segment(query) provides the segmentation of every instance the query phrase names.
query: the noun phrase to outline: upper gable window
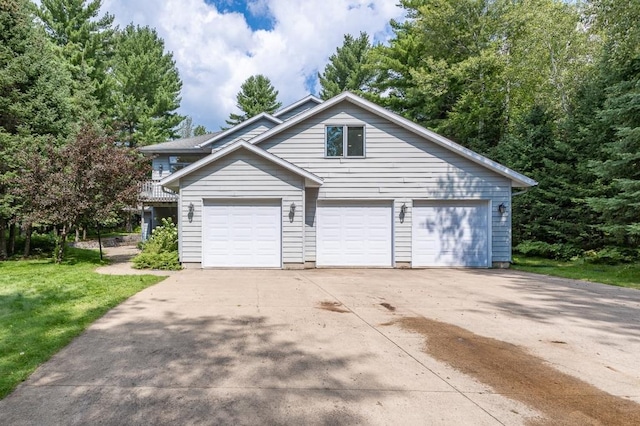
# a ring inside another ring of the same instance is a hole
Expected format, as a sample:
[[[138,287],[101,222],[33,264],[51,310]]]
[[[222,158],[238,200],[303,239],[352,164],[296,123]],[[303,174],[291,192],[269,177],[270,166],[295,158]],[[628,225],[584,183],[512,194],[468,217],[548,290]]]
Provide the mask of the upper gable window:
[[[364,157],[365,151],[364,146],[365,142],[364,133],[364,126],[326,126],[326,148],[325,153],[327,157]]]

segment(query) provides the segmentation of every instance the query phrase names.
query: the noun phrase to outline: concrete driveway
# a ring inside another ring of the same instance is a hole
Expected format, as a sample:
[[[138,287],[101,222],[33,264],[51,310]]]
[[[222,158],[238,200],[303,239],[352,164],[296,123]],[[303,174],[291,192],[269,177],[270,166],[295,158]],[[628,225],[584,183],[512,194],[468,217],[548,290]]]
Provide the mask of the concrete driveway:
[[[319,270],[297,271],[261,270],[185,270],[133,297],[93,324],[87,331],[40,368],[12,394],[0,402],[0,422],[7,425],[86,424],[425,424],[437,425],[596,424],[640,424],[640,291],[500,270]]]

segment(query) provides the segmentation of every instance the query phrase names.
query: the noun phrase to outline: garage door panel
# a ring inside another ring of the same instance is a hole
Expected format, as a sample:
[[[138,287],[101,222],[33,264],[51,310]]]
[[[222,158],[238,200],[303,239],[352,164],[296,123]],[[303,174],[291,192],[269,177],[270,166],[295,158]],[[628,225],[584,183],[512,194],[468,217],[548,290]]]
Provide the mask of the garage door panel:
[[[392,219],[391,206],[381,204],[373,205],[351,204],[346,201],[339,205],[318,206],[317,265],[323,266],[392,266]]]
[[[413,266],[456,266],[485,267],[489,266],[489,243],[488,208],[487,203],[463,201],[457,202],[440,201],[429,204],[415,203],[413,210]]]
[[[281,267],[281,200],[221,200],[219,201],[207,201],[204,208],[203,237],[203,266],[208,267]]]

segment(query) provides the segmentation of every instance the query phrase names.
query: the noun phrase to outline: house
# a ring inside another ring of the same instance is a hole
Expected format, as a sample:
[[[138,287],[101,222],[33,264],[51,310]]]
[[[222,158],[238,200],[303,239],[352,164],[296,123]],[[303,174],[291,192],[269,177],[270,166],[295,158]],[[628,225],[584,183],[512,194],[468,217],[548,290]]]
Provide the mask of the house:
[[[356,95],[346,92],[324,102],[310,96],[271,115],[263,113],[224,132],[147,147],[142,151],[154,155],[154,174],[165,191],[171,191],[178,223],[180,260],[185,267],[262,267],[285,268],[331,267],[499,267],[508,265],[511,260],[511,200],[513,188],[525,188],[537,185],[535,181],[453,142]]]

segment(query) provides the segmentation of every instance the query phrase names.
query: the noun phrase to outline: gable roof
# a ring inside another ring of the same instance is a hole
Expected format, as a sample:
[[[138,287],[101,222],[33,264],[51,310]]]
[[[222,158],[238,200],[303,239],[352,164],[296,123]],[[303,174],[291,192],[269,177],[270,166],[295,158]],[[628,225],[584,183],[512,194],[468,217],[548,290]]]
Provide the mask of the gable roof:
[[[264,119],[273,122],[276,126],[284,122],[270,114],[263,112],[240,123],[226,130],[219,132],[212,137],[201,142],[196,148],[204,148],[209,145],[242,129],[262,119]]]
[[[216,137],[216,136],[222,132],[215,132],[193,137],[174,140],[148,146],[140,147],[139,150],[144,153],[154,153],[177,152],[192,152],[198,149],[200,144],[209,139]]]
[[[305,178],[306,186],[313,187],[320,187],[323,183],[323,179],[316,175],[289,162],[277,156],[243,140],[239,140],[180,170],[161,180],[159,185],[170,187],[177,188],[179,179],[228,155],[240,149],[245,149],[296,174]]]
[[[323,101],[313,95],[309,95],[304,98],[275,112],[273,115],[275,117],[279,117],[296,108],[309,102],[313,102],[320,105]]]
[[[250,143],[256,145],[307,119],[344,101],[349,102],[400,126],[432,142],[484,167],[510,179],[514,187],[529,187],[537,185],[536,181],[486,157],[460,145],[445,137],[423,127],[376,104],[349,92],[344,92],[316,106],[297,115],[277,126],[251,139]]]

